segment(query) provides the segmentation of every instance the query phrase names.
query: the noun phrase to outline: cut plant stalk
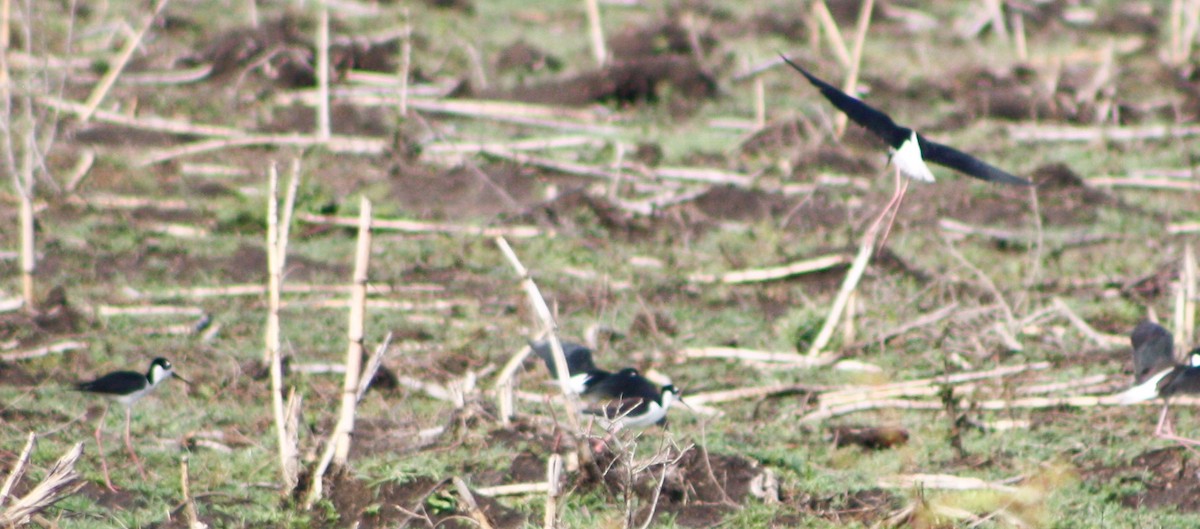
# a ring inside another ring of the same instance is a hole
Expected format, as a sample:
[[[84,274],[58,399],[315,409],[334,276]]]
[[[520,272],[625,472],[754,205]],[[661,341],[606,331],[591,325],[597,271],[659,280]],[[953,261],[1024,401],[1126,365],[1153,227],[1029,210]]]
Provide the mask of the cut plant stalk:
[[[273,163],[269,168],[269,187],[267,216],[268,308],[265,336],[264,362],[268,364],[271,378],[272,408],[276,427],[278,450],[283,490],[289,492],[295,488],[298,482],[299,454],[295,440],[297,433],[289,431],[283,398],[283,382],[280,327],[280,296],[285,266],[289,231],[298,187],[300,170],[299,161],[295,160],[292,165],[292,173],[282,214],[280,215],[278,197],[278,173]]]

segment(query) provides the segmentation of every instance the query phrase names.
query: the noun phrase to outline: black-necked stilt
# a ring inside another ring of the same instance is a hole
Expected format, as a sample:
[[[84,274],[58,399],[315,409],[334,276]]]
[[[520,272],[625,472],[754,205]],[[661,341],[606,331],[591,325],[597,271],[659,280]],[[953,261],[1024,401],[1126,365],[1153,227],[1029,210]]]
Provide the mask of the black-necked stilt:
[[[171,363],[166,358],[158,357],[152,361],[146,374],[132,371],[118,371],[109,373],[89,382],[79,382],[76,387],[79,391],[101,395],[125,407],[125,446],[144,480],[145,478],[144,470],[133,448],[130,437],[131,409],[133,404],[146,395],[166,379],[174,376],[187,383],[186,379],[174,373]],[[103,423],[109,408],[107,406],[99,421],[95,434],[107,488],[116,491],[110,479],[101,439]]]
[[[679,399],[679,391],[672,385],[658,386],[639,374],[635,368],[625,368],[602,379],[591,387],[590,395],[600,406],[584,410],[587,414],[597,416],[606,429],[615,430],[626,428],[640,429],[656,424],[664,423],[668,411],[674,401]]]
[[[1194,351],[1189,355],[1188,364],[1180,364],[1174,356],[1173,335],[1161,326],[1147,320],[1138,324],[1131,335],[1136,385],[1118,395],[1118,401],[1127,404],[1161,398],[1165,401],[1154,436],[1175,441],[1186,446],[1200,446],[1200,441],[1177,436],[1168,415],[1169,399],[1175,395],[1200,393],[1200,367],[1196,367],[1198,351]]]
[[[1029,180],[1013,175],[952,147],[931,141],[909,128],[896,124],[891,117],[814,76],[785,56],[780,55],[784,61],[804,76],[837,108],[854,121],[885,141],[893,152],[891,160],[901,174],[911,179],[927,182],[934,182],[934,177],[925,161],[945,166],[965,174],[985,181],[1024,186],[1033,185]]]

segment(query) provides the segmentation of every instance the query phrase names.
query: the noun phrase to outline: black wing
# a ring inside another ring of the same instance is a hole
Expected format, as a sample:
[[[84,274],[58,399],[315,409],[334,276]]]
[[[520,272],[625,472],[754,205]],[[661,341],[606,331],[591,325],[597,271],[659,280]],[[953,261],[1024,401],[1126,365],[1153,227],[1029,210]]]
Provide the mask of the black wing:
[[[145,374],[131,371],[120,371],[107,374],[93,381],[77,383],[76,390],[104,394],[124,394],[144,387],[148,383]]]
[[[918,140],[922,158],[926,161],[948,167],[965,174],[986,181],[1013,185],[1028,186],[1033,184],[1029,180],[1018,177],[980,160],[968,154],[949,146],[931,141],[918,134]]]
[[[880,137],[892,147],[897,148],[911,136],[911,129],[899,126],[889,116],[814,76],[785,56],[781,55],[782,60],[806,77],[810,82],[820,90],[823,96],[852,120]]]
[[[1181,366],[1176,368],[1174,373],[1159,383],[1159,395],[1163,397],[1169,397],[1176,394],[1195,394],[1200,393],[1200,367],[1183,367]]]
[[[1173,352],[1173,338],[1170,332],[1161,326],[1145,319],[1138,324],[1131,335],[1131,343],[1133,347],[1133,356],[1135,376],[1135,381],[1139,384],[1151,376],[1175,364]]]
[[[577,343],[562,341],[561,344],[567,364],[569,376],[598,371],[592,360],[592,351],[587,347]],[[544,340],[537,342],[531,342],[530,346],[537,355],[542,358],[549,371],[557,378],[558,374],[555,365],[549,340]]]
[[[658,400],[660,395],[659,389],[647,379],[643,377],[633,368],[626,368],[611,374],[589,387],[589,395],[598,400],[620,400],[630,398],[654,400]]]

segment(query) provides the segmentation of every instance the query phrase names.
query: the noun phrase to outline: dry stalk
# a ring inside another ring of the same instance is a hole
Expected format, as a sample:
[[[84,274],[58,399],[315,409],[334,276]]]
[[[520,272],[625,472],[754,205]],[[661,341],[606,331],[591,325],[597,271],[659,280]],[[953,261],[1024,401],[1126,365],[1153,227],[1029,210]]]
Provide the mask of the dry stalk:
[[[802,384],[774,384],[766,386],[709,392],[687,396],[686,402],[689,406],[693,406],[747,399],[766,397],[777,394],[801,392],[816,392],[829,388]]]
[[[868,31],[874,7],[874,0],[865,0],[860,7],[859,16],[857,20],[854,46],[851,54],[849,66],[850,70],[842,87],[844,92],[849,94],[855,93],[860,70],[863,48]],[[835,119],[835,135],[840,138],[843,134],[848,121],[848,115],[839,112]]]
[[[850,295],[857,287],[873,254],[877,237],[881,223],[873,223],[863,237],[857,253],[835,298],[825,321],[817,336],[810,347],[807,355],[812,358],[817,358],[830,341]],[[867,0],[870,4],[873,0]]]
[[[738,284],[771,281],[809,273],[822,271],[851,262],[849,256],[838,254],[832,254],[787,264],[782,266],[735,271],[718,274],[695,273],[688,277],[688,281],[695,283],[713,283]]]
[[[599,9],[597,0],[584,0],[585,8],[588,24],[593,56],[596,61],[598,67],[603,67],[607,61],[607,53]]]
[[[401,40],[401,50],[398,68],[399,86],[397,90],[398,96],[397,110],[400,117],[405,119],[408,115],[409,79],[411,66],[412,38],[411,14],[406,6],[403,10],[404,23],[403,28],[403,34]]]
[[[1183,265],[1180,276],[1181,276],[1183,300],[1183,313],[1181,319],[1181,325],[1176,327],[1179,337],[1176,339],[1182,342],[1180,350],[1190,346],[1196,342],[1194,334],[1196,328],[1198,276],[1194,247],[1189,243],[1185,248]]]
[[[529,345],[524,345],[513,354],[499,372],[493,384],[502,425],[508,426],[511,418],[515,412],[514,385],[513,377],[526,358],[533,351]]]
[[[384,340],[374,351],[368,361],[367,367],[363,373],[358,386],[356,400],[361,401],[382,364],[385,356],[390,347],[390,343],[393,337],[393,333],[389,331]]]
[[[938,474],[902,474],[897,476],[882,477],[877,480],[877,485],[884,488],[895,488],[912,489],[917,487],[926,489],[949,490],[992,490],[1012,493],[1019,491],[1016,487],[987,481],[977,478]]]
[[[67,341],[45,346],[21,351],[17,351],[0,354],[0,362],[7,362],[37,358],[59,353],[88,348],[87,342],[73,341]]]
[[[309,135],[287,134],[285,135],[247,135],[203,140],[174,147],[158,150],[136,159],[132,162],[135,167],[145,167],[185,156],[201,154],[227,148],[257,146],[295,147],[300,148],[320,146],[334,153],[372,155],[384,153],[388,147],[386,139],[358,136],[331,136],[327,139],[321,140]]]
[[[330,465],[345,467],[348,461],[351,435],[354,431],[356,407],[359,396],[361,365],[364,348],[365,320],[368,273],[370,260],[372,206],[367,197],[361,197],[355,265],[349,306],[348,341],[343,388],[339,418],[325,445],[325,451],[310,477],[310,487],[304,499],[304,509],[309,509],[322,495],[324,477]]]
[[[27,437],[27,441],[25,445],[17,459],[14,463],[11,471],[0,488],[0,507],[2,507],[11,494],[13,487],[21,478],[24,474],[37,439],[36,432],[30,432]]]
[[[1008,366],[982,371],[967,372],[915,380],[865,387],[853,387],[824,393],[819,397],[823,407],[833,404],[857,402],[902,396],[934,395],[936,388],[944,386],[952,386],[983,379],[1004,377],[1029,371],[1048,369],[1051,365],[1047,362]]]
[[[872,344],[883,343],[895,337],[903,335],[915,329],[935,324],[958,312],[958,302],[952,303],[934,311],[924,314],[913,320],[881,332],[868,339],[848,345],[848,349],[862,348]]]
[[[545,236],[553,236],[553,232],[548,232],[534,226],[515,226],[483,227],[394,219],[388,220],[374,220],[372,227],[377,230],[391,230],[412,233],[436,233],[490,237],[504,237],[525,238]],[[346,217],[324,216],[309,214],[300,214],[297,219],[306,223],[315,224],[341,226],[358,226],[357,218]]]
[[[450,480],[462,505],[465,506],[468,514],[478,525],[480,529],[493,529],[493,525],[486,515],[480,508],[473,494],[467,484],[459,476],[455,476]]]
[[[824,0],[816,0],[812,6],[813,14],[826,34],[835,57],[843,67],[850,67],[852,62],[848,48],[835,21]]]
[[[24,496],[17,500],[0,513],[0,527],[7,527],[25,524],[38,513],[74,492],[83,485],[74,467],[83,450],[83,442],[76,444],[55,462],[45,477]]]
[[[1129,126],[1125,127],[1107,126],[1033,125],[1014,125],[1007,128],[1009,137],[1015,141],[1027,143],[1058,142],[1120,142],[1143,141],[1167,138],[1182,138],[1200,135],[1200,126],[1177,126],[1161,125]]]
[[[1014,11],[1014,13],[1010,16],[1013,34],[1014,34],[1014,44],[1015,54],[1018,61],[1023,63],[1028,62],[1029,59],[1024,18],[1020,11]]]
[[[285,267],[289,230],[299,183],[299,161],[295,160],[282,215],[279,210],[278,175],[273,163],[269,168],[269,181],[267,243],[269,282],[268,287],[268,314],[266,323],[264,361],[268,363],[271,378],[272,408],[275,421],[283,490],[290,492],[298,482],[298,448],[294,441],[295,435],[289,431],[283,399],[283,382],[280,325],[280,294]]]
[[[136,292],[131,296],[135,299],[146,298],[151,299],[200,298],[250,296],[260,296],[266,294],[268,290],[266,286],[258,284],[244,284],[210,287],[196,287],[160,290],[149,292]],[[445,286],[433,284],[411,284],[402,286],[380,285],[372,285],[371,290],[373,294],[418,293],[438,294],[445,291]],[[305,294],[348,293],[353,286],[344,285],[284,284],[282,288],[282,293],[297,294]]]
[[[166,118],[147,116],[136,117],[117,112],[100,109],[96,109],[90,116],[94,120],[101,122],[125,126],[136,129],[190,136],[209,137],[230,137],[247,135],[246,131],[218,125],[198,124],[191,122],[174,120]],[[45,95],[35,99],[35,103],[54,110],[81,117],[89,109],[83,104]]]
[[[331,128],[329,82],[330,67],[329,58],[330,37],[329,32],[329,10],[326,2],[320,1],[318,7],[318,17],[316,43],[316,76],[318,96],[318,105],[316,115],[316,140],[325,141],[332,137]]]
[[[558,376],[558,381],[562,392],[567,421],[570,428],[569,434],[573,436],[582,432],[579,421],[577,398],[570,390],[568,365],[557,335],[557,323],[531,275],[521,262],[504,237],[496,237],[495,242],[521,281],[523,290],[551,346],[552,355]]]
[[[1087,395],[1077,395],[1060,397],[1035,397],[1015,399],[1000,399],[966,402],[962,404],[964,409],[968,407],[977,410],[1000,411],[1016,409],[1040,409],[1066,407],[1129,406],[1120,402],[1116,395],[1097,396]],[[886,409],[921,410],[945,410],[945,403],[938,401],[922,401],[902,399],[883,399],[849,403],[844,405],[818,409],[800,418],[798,422],[813,422],[863,411]],[[1172,400],[1172,405],[1200,405],[1200,398],[1178,398]],[[1137,405],[1162,405],[1157,401],[1148,401]]]
[[[1010,332],[1018,328],[1016,319],[1011,307],[994,282],[984,272],[969,261],[954,246],[951,241],[947,240],[945,245],[949,254],[963,266],[973,273],[977,278],[995,298],[1002,308],[1004,313],[1007,325],[1006,330]]]
[[[488,497],[507,496],[511,496],[548,493],[551,488],[550,483],[546,482],[534,482],[530,483],[520,483],[477,488],[473,491],[475,495]]]
[[[790,367],[805,368],[814,368],[829,365],[839,358],[835,355],[820,355],[816,357],[789,352],[780,352],[724,347],[701,347],[699,348],[689,348],[678,351],[678,355],[684,358],[726,358],[749,362],[762,362],[776,364],[784,364]]]
[[[1102,348],[1107,349],[1124,345],[1128,341],[1127,337],[1106,334],[1098,332],[1076,313],[1061,298],[1055,297],[1053,300],[1054,307],[1079,331],[1090,341]]]
[[[181,488],[184,506],[184,515],[189,529],[207,529],[208,525],[200,521],[195,502],[190,490],[189,463],[189,457],[185,454],[181,457],[180,466],[180,470]]]
[[[350,449],[350,438],[354,428],[356,406],[364,344],[365,320],[368,274],[370,262],[372,205],[367,198],[363,197],[360,202],[360,212],[355,265],[348,326],[348,338],[349,342],[346,358],[347,368],[343,388],[341,413],[334,439],[336,450],[333,463],[341,467],[347,463]]]
[[[79,116],[79,121],[84,124],[89,120],[121,73],[134,52],[140,45],[145,35],[152,26],[159,13],[164,9],[169,0],[157,0],[150,15],[146,17],[142,25],[136,33],[128,39],[113,61],[109,63],[108,69],[94,88],[84,104],[85,110]]]
[[[1172,234],[1200,233],[1200,222],[1185,223],[1172,223],[1167,225],[1167,233]]]
[[[547,462],[547,477],[546,500],[544,509],[543,524],[543,529],[553,529],[557,526],[558,498],[561,493],[561,476],[563,469],[563,465],[562,456],[556,453],[551,455]]]

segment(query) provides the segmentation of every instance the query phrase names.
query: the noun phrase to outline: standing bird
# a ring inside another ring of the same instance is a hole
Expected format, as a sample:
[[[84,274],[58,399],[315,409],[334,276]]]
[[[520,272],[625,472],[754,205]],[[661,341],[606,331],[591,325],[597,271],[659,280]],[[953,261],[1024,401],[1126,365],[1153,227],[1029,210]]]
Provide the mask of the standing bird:
[[[583,410],[585,414],[597,416],[606,429],[618,430],[624,428],[640,429],[656,424],[663,424],[669,409],[674,401],[679,400],[679,392],[673,385],[657,386],[641,375],[633,368],[625,368],[604,378],[592,386],[590,394],[600,406]]]
[[[898,125],[888,115],[845,93],[816,77],[786,57],[781,55],[785,62],[804,76],[837,108],[854,121],[885,141],[893,152],[891,159],[901,174],[915,180],[930,182],[935,180],[925,161],[932,162],[985,181],[1024,186],[1033,185],[1030,181],[1011,174],[952,147],[931,141],[909,128]]]
[[[1154,435],[1161,438],[1175,441],[1185,446],[1200,446],[1200,440],[1189,439],[1177,435],[1168,414],[1169,401],[1171,397],[1180,394],[1200,394],[1200,367],[1196,367],[1198,350],[1189,354],[1189,364],[1181,364],[1174,358],[1173,335],[1160,325],[1146,320],[1138,324],[1131,335],[1132,351],[1135,375],[1135,386],[1117,395],[1118,402],[1128,404],[1163,398],[1164,404]]]
[[[633,368],[625,368],[615,372],[609,372],[596,367],[592,358],[592,351],[587,347],[577,343],[565,341],[561,343],[568,370],[569,390],[597,405],[582,411],[586,414],[596,416],[604,423],[605,427],[618,429],[628,427],[637,429],[664,422],[667,411],[675,400],[679,400],[679,392],[673,385],[657,386]],[[557,372],[549,341],[530,342],[531,349],[543,360],[551,374],[557,379]]]
[[[132,371],[118,371],[109,373],[89,382],[81,382],[76,385],[76,390],[101,395],[111,400],[101,417],[94,433],[101,459],[106,485],[112,491],[117,492],[111,481],[104,453],[101,437],[104,420],[113,401],[125,406],[125,442],[128,452],[135,463],[142,478],[146,478],[141,462],[133,448],[130,436],[131,410],[133,404],[146,395],[166,379],[174,376],[186,383],[191,383],[174,372],[171,364],[166,358],[158,357],[152,361],[148,370],[145,374]]]

